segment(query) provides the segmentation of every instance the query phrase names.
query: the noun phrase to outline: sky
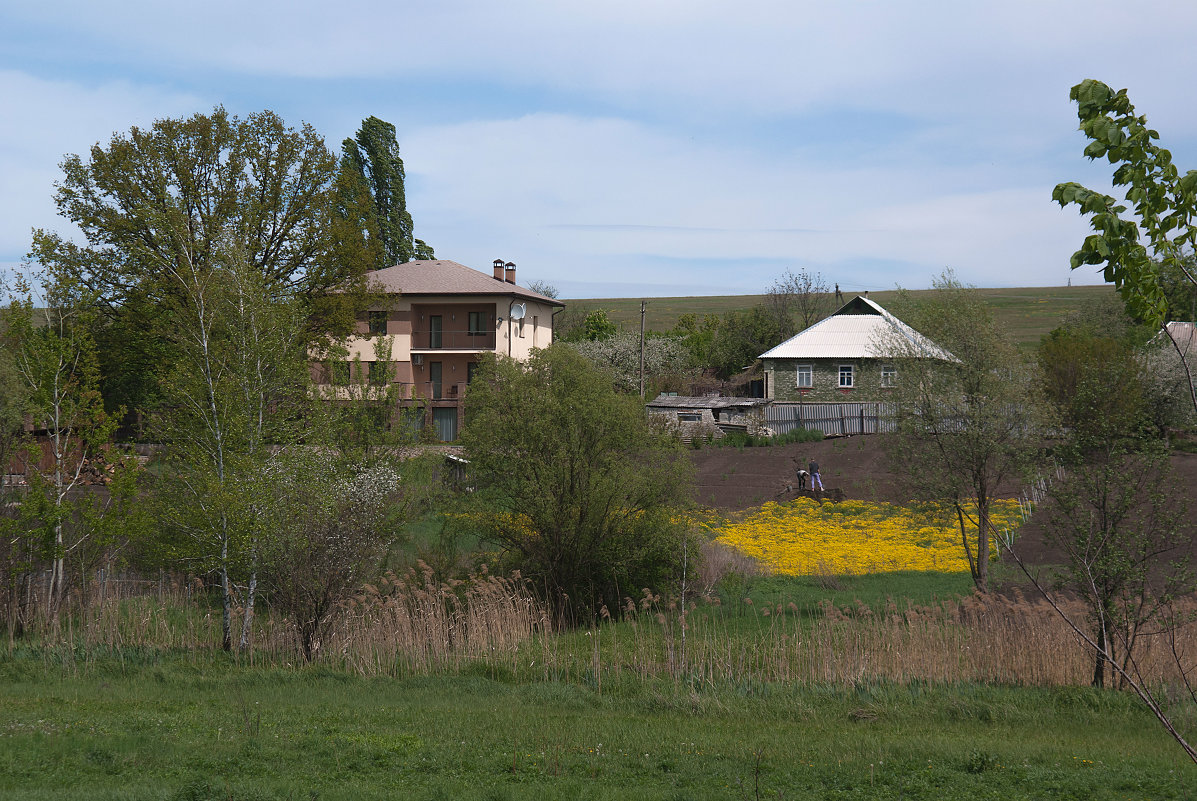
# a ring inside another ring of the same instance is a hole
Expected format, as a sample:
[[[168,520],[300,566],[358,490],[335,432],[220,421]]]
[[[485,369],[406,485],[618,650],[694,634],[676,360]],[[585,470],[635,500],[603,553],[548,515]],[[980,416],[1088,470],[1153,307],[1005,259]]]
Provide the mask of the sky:
[[[1073,180],[1110,193],[1110,164],[1086,161],[1069,88],[1087,77],[1126,89],[1183,171],[1197,167],[1197,110],[1188,87],[1197,70],[1197,4],[1189,0],[988,2],[873,0],[741,0],[469,1],[309,2],[123,0],[118,3],[41,1],[0,5],[0,270],[17,270],[37,227],[80,238],[53,205],[60,162],[133,127],[224,107],[238,116],[269,108],[293,126],[311,122],[334,151],[371,114],[397,126],[415,232],[443,257],[486,271],[496,257],[517,263],[519,281],[546,280],[567,299],[762,293],[785,272],[814,272],[848,292],[925,286],[949,267],[964,281],[984,288],[1102,283],[1095,267],[1069,271],[1069,257],[1089,231],[1075,207],[1061,209],[1050,201],[1055,184]]]

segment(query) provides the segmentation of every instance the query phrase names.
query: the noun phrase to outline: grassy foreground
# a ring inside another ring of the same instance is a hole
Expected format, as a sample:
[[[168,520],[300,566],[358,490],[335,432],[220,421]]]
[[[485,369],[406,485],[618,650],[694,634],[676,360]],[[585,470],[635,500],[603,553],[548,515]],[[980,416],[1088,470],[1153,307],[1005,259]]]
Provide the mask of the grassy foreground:
[[[160,652],[128,650],[93,659],[85,672],[56,660],[50,652],[12,652],[0,657],[0,797],[22,799],[577,799],[689,799],[798,798],[839,799],[1182,799],[1197,795],[1197,774],[1130,695],[1076,688],[1038,689],[971,685],[861,684],[853,688],[751,682],[698,688],[674,681],[605,681],[601,691],[584,683],[506,683],[480,675],[368,678],[325,669],[251,668],[204,655],[166,656]]]

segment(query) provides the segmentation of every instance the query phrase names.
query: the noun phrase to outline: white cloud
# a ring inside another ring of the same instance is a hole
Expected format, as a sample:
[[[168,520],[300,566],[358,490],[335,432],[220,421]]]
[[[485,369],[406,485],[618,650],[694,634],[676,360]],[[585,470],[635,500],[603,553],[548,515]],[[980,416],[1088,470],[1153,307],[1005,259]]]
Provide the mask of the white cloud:
[[[1050,202],[1050,188],[1033,182],[981,190],[968,188],[986,184],[987,168],[912,169],[901,164],[866,171],[822,163],[812,153],[781,160],[750,151],[730,152],[627,121],[543,115],[424,129],[408,137],[408,161],[429,177],[422,192],[408,194],[418,233],[439,248],[439,256],[484,265],[497,256],[527,264],[537,276],[556,281],[576,280],[579,273],[629,284],[696,281],[695,265],[724,265],[724,274],[699,280],[748,292],[763,290],[782,265],[875,270],[877,262],[896,262],[918,271],[916,277],[887,277],[883,284],[923,285],[947,265],[978,284],[1027,285],[1065,283],[1068,257],[1084,235],[1084,223],[1073,212],[1062,212]]]
[[[61,177],[59,165],[67,153],[85,154],[94,143],[107,142],[114,132],[126,131],[133,125],[149,125],[155,119],[204,108],[203,102],[192,96],[119,81],[90,85],[77,82],[47,80],[12,70],[0,70],[0,96],[4,96],[5,113],[0,116],[0,210],[0,259],[19,259],[28,250],[30,229],[38,227],[70,232],[68,224],[57,216],[53,201],[54,182]]]

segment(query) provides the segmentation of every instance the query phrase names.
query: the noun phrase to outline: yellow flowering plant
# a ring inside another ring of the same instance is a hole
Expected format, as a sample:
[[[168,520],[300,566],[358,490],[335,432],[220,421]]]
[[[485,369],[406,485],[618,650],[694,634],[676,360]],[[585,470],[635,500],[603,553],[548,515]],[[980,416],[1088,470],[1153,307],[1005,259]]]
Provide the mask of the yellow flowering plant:
[[[895,505],[854,500],[821,504],[809,498],[799,498],[787,503],[769,502],[739,521],[728,522],[716,528],[717,540],[754,557],[771,567],[775,573],[790,575],[812,575],[826,573],[845,575],[898,571],[968,572],[969,568],[957,526],[947,517]],[[990,515],[996,530],[1015,529],[1021,524],[1017,500],[993,501]]]

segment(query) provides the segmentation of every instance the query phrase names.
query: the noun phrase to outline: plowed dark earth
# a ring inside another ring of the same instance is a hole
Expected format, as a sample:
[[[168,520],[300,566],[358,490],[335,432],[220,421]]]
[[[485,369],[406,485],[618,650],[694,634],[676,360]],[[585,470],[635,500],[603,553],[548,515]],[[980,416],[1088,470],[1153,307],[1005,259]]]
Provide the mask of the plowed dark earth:
[[[799,465],[805,466],[812,459],[819,463],[827,496],[899,504],[909,501],[898,480],[901,465],[891,464],[877,436],[859,436],[763,448],[707,448],[689,452],[696,469],[696,500],[700,505],[728,511],[748,509],[771,500],[782,501],[794,498],[796,494],[787,487],[796,487],[795,472]],[[1180,491],[1188,496],[1188,520],[1191,527],[1197,527],[1197,454],[1177,452],[1170,458]],[[1020,551],[1028,562],[1036,564],[1058,561],[1058,557],[1045,546],[1041,522],[1034,519],[1020,532]],[[1021,485],[1013,483],[1003,488],[1000,496],[1014,498],[1024,489]]]

